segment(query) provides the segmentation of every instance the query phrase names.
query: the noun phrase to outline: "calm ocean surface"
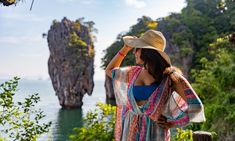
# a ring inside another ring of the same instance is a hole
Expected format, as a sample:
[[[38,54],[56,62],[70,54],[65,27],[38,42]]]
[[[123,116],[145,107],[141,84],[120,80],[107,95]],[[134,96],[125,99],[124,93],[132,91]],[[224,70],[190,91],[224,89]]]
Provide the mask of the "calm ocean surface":
[[[68,135],[72,133],[74,127],[81,127],[82,125],[82,117],[89,111],[94,109],[97,102],[105,102],[105,94],[104,81],[95,81],[95,85],[94,88],[93,93],[91,96],[85,95],[83,99],[83,105],[82,109],[70,109],[72,110],[63,109],[60,107],[59,102],[56,95],[55,94],[50,80],[20,80],[19,83],[18,90],[15,96],[15,100],[17,101],[21,101],[25,97],[31,94],[35,93],[39,93],[39,94],[41,101],[38,103],[36,108],[41,108],[46,116],[43,120],[43,122],[47,122],[52,121],[52,124],[50,132],[46,134],[41,136],[38,140],[41,141],[47,141],[48,137],[54,141],[65,141],[68,139]],[[0,80],[0,83],[5,82],[2,80]]]

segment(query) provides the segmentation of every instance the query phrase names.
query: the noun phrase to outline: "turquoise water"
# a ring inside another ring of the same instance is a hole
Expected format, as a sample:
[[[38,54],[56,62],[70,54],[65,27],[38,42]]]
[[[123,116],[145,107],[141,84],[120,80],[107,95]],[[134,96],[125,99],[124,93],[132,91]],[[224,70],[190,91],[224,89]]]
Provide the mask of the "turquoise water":
[[[41,141],[47,141],[49,137],[51,139],[54,141],[64,141],[68,139],[68,135],[72,133],[74,127],[81,127],[82,125],[82,117],[89,111],[94,109],[97,102],[105,102],[105,96],[104,81],[95,81],[95,85],[92,96],[85,95],[83,99],[83,104],[84,102],[82,109],[62,109],[59,104],[59,102],[56,95],[55,94],[52,86],[51,81],[41,80],[20,80],[19,83],[19,89],[16,94],[14,99],[17,101],[21,100],[25,97],[31,94],[35,93],[39,93],[40,99],[42,100],[38,103],[36,108],[41,108],[46,116],[43,120],[43,122],[47,122],[52,121],[52,124],[51,129],[49,133],[41,136],[38,140]],[[0,81],[0,83],[2,82],[4,81]]]

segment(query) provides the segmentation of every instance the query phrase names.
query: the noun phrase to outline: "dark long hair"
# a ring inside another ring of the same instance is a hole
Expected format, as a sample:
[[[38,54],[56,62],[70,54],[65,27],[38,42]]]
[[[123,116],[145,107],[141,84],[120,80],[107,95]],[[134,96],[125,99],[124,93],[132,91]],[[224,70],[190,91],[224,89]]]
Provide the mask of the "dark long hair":
[[[140,57],[144,62],[144,67],[148,70],[149,74],[151,74],[155,79],[157,83],[160,83],[162,81],[165,76],[166,78],[166,74],[163,74],[164,70],[168,67],[170,67],[170,66],[161,56],[157,51],[152,49],[148,49],[142,48],[141,52],[141,56]]]

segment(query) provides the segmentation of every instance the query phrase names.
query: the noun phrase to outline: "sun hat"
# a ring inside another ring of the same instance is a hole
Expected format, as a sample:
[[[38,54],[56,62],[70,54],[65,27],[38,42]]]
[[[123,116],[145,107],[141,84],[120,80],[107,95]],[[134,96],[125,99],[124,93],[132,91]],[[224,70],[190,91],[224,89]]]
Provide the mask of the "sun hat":
[[[171,62],[169,56],[164,52],[166,45],[166,40],[164,36],[160,31],[153,30],[149,30],[145,32],[141,37],[137,38],[133,36],[124,36],[123,39],[124,43],[129,46],[135,48],[144,48],[153,49],[157,51],[166,61],[170,66],[171,64]]]

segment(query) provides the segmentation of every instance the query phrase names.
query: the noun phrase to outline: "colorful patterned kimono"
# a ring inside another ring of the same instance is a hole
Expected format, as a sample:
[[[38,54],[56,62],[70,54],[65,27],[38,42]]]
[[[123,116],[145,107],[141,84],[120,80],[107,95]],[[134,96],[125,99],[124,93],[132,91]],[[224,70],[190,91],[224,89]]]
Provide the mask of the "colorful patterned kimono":
[[[116,68],[112,70],[112,76],[115,96],[116,100],[117,108],[117,116],[115,128],[115,141],[170,141],[170,133],[169,129],[161,127],[157,124],[158,119],[162,114],[166,117],[168,122],[174,125],[174,127],[180,127],[184,126],[190,122],[198,122],[205,121],[203,106],[199,98],[192,88],[188,85],[184,85],[184,93],[187,98],[187,101],[183,100],[176,92],[174,92],[170,86],[171,81],[169,77],[163,79],[161,83],[151,95],[146,103],[142,106],[138,106],[133,95],[133,87],[134,83],[142,68],[143,67],[137,66],[130,66],[128,67],[120,68]],[[181,82],[182,83],[186,82],[186,79]]]

